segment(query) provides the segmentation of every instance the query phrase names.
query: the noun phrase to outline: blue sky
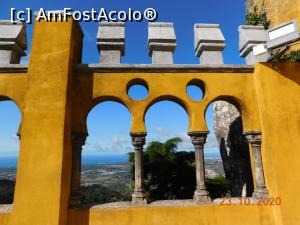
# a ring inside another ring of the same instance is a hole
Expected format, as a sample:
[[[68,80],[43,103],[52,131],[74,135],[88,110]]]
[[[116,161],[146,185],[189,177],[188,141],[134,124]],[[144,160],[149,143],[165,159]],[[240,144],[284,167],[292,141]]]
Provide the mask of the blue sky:
[[[160,0],[113,0],[57,1],[41,1],[31,0],[27,1],[15,0],[2,0],[0,7],[0,19],[10,19],[10,11],[11,7],[21,10],[28,8],[35,10],[42,8],[50,10],[55,9],[61,9],[65,7],[80,11],[104,8],[108,10],[125,10],[129,8],[142,11],[149,7],[154,8],[158,13],[158,22],[173,22],[177,39],[177,46],[174,56],[174,63],[179,64],[198,64],[199,62],[194,53],[194,40],[193,27],[195,23],[219,23],[226,40],[226,47],[224,51],[224,60],[226,64],[241,64],[245,62],[239,57],[238,46],[238,26],[244,23],[245,9],[245,0],[187,0],[183,1],[175,0],[164,1]],[[90,135],[84,148],[84,154],[123,154],[131,150],[129,133],[131,118],[126,108],[116,103],[107,102],[96,106],[88,116],[88,125]],[[180,149],[193,149],[186,134],[188,127],[188,119],[186,113],[180,106],[170,102],[160,102],[150,108],[146,116],[146,123],[148,131],[147,141],[154,140],[164,140],[178,135],[185,140]],[[0,155],[15,155],[18,151],[18,141],[15,135],[20,119],[20,114],[12,102],[0,102]],[[127,22],[126,27],[126,54],[121,63],[151,63],[151,59],[147,53],[147,21],[141,22]],[[83,54],[83,63],[99,63],[99,54],[96,47],[96,36],[99,25],[95,22],[82,22],[81,25],[85,35]],[[206,146],[206,151],[217,151],[217,145],[212,133]],[[210,107],[207,114],[208,125],[212,132],[212,107]],[[34,25],[29,25],[27,29],[28,45],[31,46],[32,29]],[[26,63],[30,55],[30,47],[28,50],[29,56],[23,59],[21,63]],[[137,90],[134,94],[138,96],[142,94],[141,90]],[[113,123],[113,127],[108,125]]]

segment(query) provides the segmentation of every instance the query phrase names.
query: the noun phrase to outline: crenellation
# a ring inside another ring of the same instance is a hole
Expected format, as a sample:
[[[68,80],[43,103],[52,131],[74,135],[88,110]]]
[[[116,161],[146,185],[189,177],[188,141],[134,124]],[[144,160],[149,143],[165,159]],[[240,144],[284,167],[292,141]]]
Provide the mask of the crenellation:
[[[149,54],[152,58],[152,64],[173,64],[173,56],[176,46],[177,46],[176,41],[176,37],[173,23],[152,22],[148,24],[148,50]]]
[[[223,51],[226,45],[225,43],[225,39],[222,32],[221,33],[220,25],[218,24],[195,24],[194,27],[194,46],[196,54],[196,56],[200,58],[200,64],[204,64],[205,65],[210,64],[214,64],[219,65],[224,64],[223,55]]]
[[[98,50],[100,53],[100,63],[103,64],[120,64],[121,60],[121,57],[125,55],[125,23],[121,22],[100,22],[99,27],[97,35],[97,46]]]
[[[22,56],[26,56],[27,43],[26,30],[26,23],[19,22],[13,23],[9,21],[5,20],[0,20],[0,64],[19,64]]]

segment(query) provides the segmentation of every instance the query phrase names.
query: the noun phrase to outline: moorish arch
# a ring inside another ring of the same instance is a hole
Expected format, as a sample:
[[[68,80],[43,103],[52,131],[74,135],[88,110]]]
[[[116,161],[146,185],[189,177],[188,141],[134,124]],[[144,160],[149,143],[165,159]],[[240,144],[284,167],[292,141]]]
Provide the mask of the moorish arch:
[[[82,204],[83,200],[80,192],[82,183],[81,181],[82,157],[85,151],[94,146],[99,145],[99,149],[94,149],[95,153],[101,154],[101,151],[105,151],[102,146],[103,142],[102,143],[96,142],[97,138],[111,142],[113,141],[112,138],[112,133],[110,137],[107,131],[113,129],[113,131],[118,132],[119,129],[117,129],[119,122],[126,123],[127,130],[125,131],[129,134],[131,122],[131,116],[130,112],[126,106],[117,99],[113,97],[102,97],[95,100],[86,117],[86,121],[84,121],[86,128],[86,132],[73,132],[72,137],[73,156],[72,175],[72,180],[71,195],[69,203],[71,207],[77,207]],[[96,121],[98,117],[98,121],[102,119],[102,123],[96,124],[91,124],[91,121]],[[130,142],[130,139],[125,136],[125,141]],[[119,151],[118,147],[120,148],[121,146],[114,146],[116,147],[115,151]],[[113,113],[108,115],[107,112]],[[85,146],[88,142],[89,146]],[[119,200],[115,199],[117,201]]]
[[[0,121],[1,125],[0,134],[0,155],[3,157],[1,161],[2,166],[9,168],[11,168],[9,178],[0,178],[0,189],[2,190],[0,198],[0,205],[6,204],[8,208],[12,208],[12,205],[14,200],[15,184],[17,177],[20,144],[21,138],[21,131],[22,111],[17,103],[13,100],[5,96],[0,96]]]
[[[211,130],[212,134],[215,135],[219,148],[221,159],[222,159],[225,176],[229,184],[230,197],[251,196],[253,192],[253,183],[250,153],[248,143],[244,136],[242,115],[243,115],[239,102],[234,97],[222,96],[211,102],[208,107],[213,107],[213,130]],[[208,113],[206,113],[206,117],[209,117]]]

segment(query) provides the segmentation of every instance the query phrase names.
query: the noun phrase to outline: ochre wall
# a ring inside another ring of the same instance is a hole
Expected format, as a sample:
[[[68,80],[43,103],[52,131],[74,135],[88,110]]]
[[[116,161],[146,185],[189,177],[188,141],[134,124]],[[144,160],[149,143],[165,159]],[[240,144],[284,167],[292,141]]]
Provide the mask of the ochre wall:
[[[269,207],[232,205],[230,206],[211,205],[209,206],[183,207],[172,207],[150,208],[113,209],[107,210],[108,209],[74,210],[69,210],[69,221],[68,225],[83,225],[87,224],[96,225],[116,225],[114,224],[123,225],[180,225],[184,224],[189,225],[234,225],[238,224],[245,225],[269,225],[274,224],[274,221],[272,213]],[[89,224],[85,222],[89,220]]]
[[[22,114],[21,145],[13,210],[10,214],[0,213],[0,225],[98,225],[121,224],[132,225],[147,224],[172,225],[176,224],[223,225],[293,225],[300,224],[298,187],[300,183],[299,167],[300,111],[299,103],[300,99],[300,68],[299,63],[273,64],[257,64],[253,72],[206,72],[148,72],[142,71],[104,72],[86,71],[75,69],[74,65],[80,61],[82,34],[77,23],[70,20],[66,22],[53,23],[41,22],[35,24],[31,54],[28,73],[0,73],[0,92],[1,100],[9,98],[17,103]],[[202,205],[191,207],[153,207],[106,209],[68,209],[68,199],[70,194],[72,157],[71,140],[71,132],[86,131],[86,117],[91,108],[102,101],[111,100],[122,102],[132,114],[132,132],[145,131],[144,114],[152,104],[163,99],[178,102],[187,110],[190,120],[189,131],[203,131],[207,129],[204,117],[206,108],[212,100],[228,100],[240,105],[243,116],[244,131],[263,131],[262,154],[267,187],[271,197],[281,197],[282,206],[234,205],[229,206],[213,205]],[[126,89],[128,83],[139,82],[142,80],[148,84],[149,96],[143,101],[133,101],[127,96]],[[186,94],[186,84],[195,79],[201,80],[205,87],[205,95],[203,100],[199,102],[190,100]]]
[[[267,184],[273,196],[278,196],[282,198],[282,205],[278,213],[282,213],[282,223],[292,225],[300,224],[300,198],[299,194],[300,178],[299,172],[300,168],[299,163],[300,151],[300,63],[293,63],[271,64],[265,63],[256,65],[254,76],[260,112],[263,138],[263,155]]]
[[[112,100],[120,102],[126,106],[132,115],[132,123],[131,132],[146,132],[144,116],[149,108],[158,101],[165,100],[172,100],[183,106],[189,116],[190,123],[188,131],[208,131],[205,120],[205,112],[210,103],[216,100],[222,100],[235,101],[240,107],[243,114],[244,128],[245,131],[260,130],[260,125],[257,110],[257,101],[253,100],[254,90],[252,74],[248,73],[232,73],[228,72],[220,73],[161,73],[157,72],[145,73],[146,72],[136,73],[126,72],[120,73],[110,72],[112,73],[83,72],[81,73],[77,72],[73,75],[78,79],[76,87],[73,90],[74,97],[77,101],[73,103],[74,110],[73,119],[76,121],[86,121],[87,114],[95,105],[103,101]],[[136,79],[138,84],[142,80],[147,84],[149,91],[149,96],[143,100],[136,101],[129,98],[126,91],[128,84],[134,83]],[[202,81],[205,85],[205,93],[204,98],[200,101],[193,101],[187,95],[186,90],[187,84],[191,81]],[[74,123],[73,130],[79,131],[83,129],[79,123],[77,128]],[[86,87],[93,87],[90,90]]]

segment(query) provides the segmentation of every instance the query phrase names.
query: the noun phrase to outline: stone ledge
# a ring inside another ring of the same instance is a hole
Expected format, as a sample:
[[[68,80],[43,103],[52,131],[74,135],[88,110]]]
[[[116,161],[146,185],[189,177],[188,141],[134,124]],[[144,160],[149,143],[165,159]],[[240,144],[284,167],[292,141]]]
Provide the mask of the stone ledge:
[[[28,72],[28,65],[24,64],[0,64],[0,74],[3,73],[24,73]]]
[[[248,65],[229,64],[221,65],[209,65],[187,64],[179,64],[163,65],[155,64],[157,65],[149,64],[104,64],[106,65],[98,64],[80,64],[75,66],[74,70],[77,72],[100,72],[104,73],[111,72],[133,72],[137,73],[142,72],[148,73],[153,72],[183,73],[193,73],[197,72],[206,73],[254,73],[254,66]],[[0,64],[0,73],[24,73],[28,72],[28,65],[24,64]]]
[[[143,205],[135,205],[130,201],[126,201],[114,202],[96,205],[90,206],[92,207],[86,206],[82,206],[78,208],[85,209],[90,209],[94,210],[101,209],[112,209],[133,208],[148,208],[169,207],[182,207],[199,206],[203,206],[220,205],[221,203],[221,198],[218,198],[213,200],[213,201],[209,203],[205,202],[199,202],[192,199],[176,200],[161,200],[155,201],[151,203]],[[237,205],[241,204],[239,196],[234,198],[232,196],[231,200],[231,204],[233,205]],[[249,204],[254,204],[259,202],[260,201],[256,198],[250,197],[246,197],[250,199]]]
[[[117,209],[124,208],[148,208],[167,207],[182,207],[193,206],[206,205],[210,205],[210,204],[198,202],[192,199],[188,199],[184,200],[161,200],[155,201],[151,203],[142,205],[136,205],[131,203],[133,202],[129,201],[125,201],[108,203],[91,206],[90,209],[110,209],[115,208],[113,209],[119,208]],[[84,207],[83,205],[83,208],[90,208],[88,207]]]
[[[86,206],[82,206],[82,208],[99,209],[112,209],[133,208],[147,208],[168,207],[180,207],[201,206],[220,205],[221,201],[221,199],[219,198],[214,200],[214,201],[209,203],[205,202],[199,202],[192,199],[176,200],[161,200],[155,201],[151,203],[143,205],[135,205],[130,201],[126,201],[107,203],[103,204],[95,205],[91,207]],[[231,204],[240,204],[240,198],[231,198]],[[256,203],[259,201],[258,200],[254,198],[250,198],[250,202],[252,203]]]
[[[143,72],[144,73],[160,72],[169,73],[254,73],[254,66],[244,65],[231,64],[219,65],[209,65],[187,64],[170,64],[166,65],[158,64],[153,65],[153,64],[106,64],[107,65],[99,64],[82,64],[75,66],[75,72],[97,72],[101,73],[114,72],[128,72],[139,73]]]
[[[1,205],[0,203],[0,213],[8,213],[12,212],[13,206],[12,204]]]

